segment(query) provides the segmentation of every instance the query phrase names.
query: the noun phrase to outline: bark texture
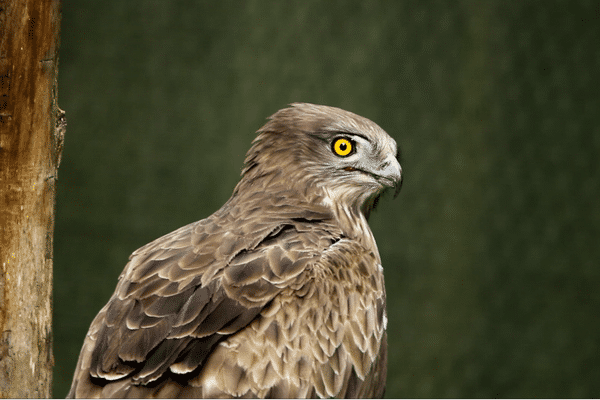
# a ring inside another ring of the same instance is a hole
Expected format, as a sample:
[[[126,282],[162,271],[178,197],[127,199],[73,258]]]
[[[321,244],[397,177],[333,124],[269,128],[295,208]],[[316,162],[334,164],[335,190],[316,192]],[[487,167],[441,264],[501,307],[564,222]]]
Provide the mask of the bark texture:
[[[61,153],[65,127],[64,113],[57,106],[57,73],[61,7],[60,0],[32,0],[12,1],[0,1],[0,275],[0,398],[51,397],[53,356],[52,351],[52,258],[56,175]]]

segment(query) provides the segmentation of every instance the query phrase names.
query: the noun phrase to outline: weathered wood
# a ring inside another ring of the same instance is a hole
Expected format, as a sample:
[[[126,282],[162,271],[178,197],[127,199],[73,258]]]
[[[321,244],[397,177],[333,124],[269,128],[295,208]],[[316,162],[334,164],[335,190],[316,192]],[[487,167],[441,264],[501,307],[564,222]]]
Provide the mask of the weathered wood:
[[[57,74],[61,8],[60,0],[33,0],[11,1],[0,1],[0,276],[0,398],[51,397],[53,356],[52,351],[52,259],[56,176],[61,153],[65,127],[64,113],[57,106]]]

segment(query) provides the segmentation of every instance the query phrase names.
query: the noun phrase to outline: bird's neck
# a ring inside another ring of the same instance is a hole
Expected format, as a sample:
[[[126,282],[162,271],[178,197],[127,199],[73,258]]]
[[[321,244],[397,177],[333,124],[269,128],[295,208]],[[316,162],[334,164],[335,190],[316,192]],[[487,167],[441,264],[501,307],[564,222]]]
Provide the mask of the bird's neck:
[[[314,208],[314,211],[331,215],[332,222],[339,227],[345,237],[356,240],[367,248],[378,249],[366,217],[362,211],[360,202],[349,202],[346,193],[338,193],[319,185],[315,186],[302,181],[300,177],[293,177],[286,179],[278,175],[270,174],[245,176],[237,185],[231,198],[226,206],[227,207],[243,204],[247,207],[253,207],[257,209],[264,208],[263,215],[275,201],[280,208],[284,203],[286,207],[297,208],[299,212],[303,210]],[[379,260],[378,252],[374,255]]]
[[[367,219],[361,210],[359,205],[350,203],[343,201],[333,193],[323,187],[322,204],[331,210],[337,223],[345,236],[358,241],[367,248],[372,248],[377,250],[375,255],[380,263],[380,258],[374,237],[368,223]]]

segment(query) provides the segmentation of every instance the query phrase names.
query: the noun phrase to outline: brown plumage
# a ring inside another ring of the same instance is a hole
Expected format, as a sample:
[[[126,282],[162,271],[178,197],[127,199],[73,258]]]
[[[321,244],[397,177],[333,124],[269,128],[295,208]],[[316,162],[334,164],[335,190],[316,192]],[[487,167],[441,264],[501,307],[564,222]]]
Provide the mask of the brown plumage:
[[[93,321],[84,342],[68,397],[382,397],[385,389],[387,345],[386,332],[385,289],[380,257],[366,218],[380,195],[388,187],[400,188],[401,173],[395,141],[372,121],[338,108],[299,103],[275,113],[259,133],[248,153],[240,182],[224,206],[206,219],[189,224],[136,250],[122,273],[113,296]]]

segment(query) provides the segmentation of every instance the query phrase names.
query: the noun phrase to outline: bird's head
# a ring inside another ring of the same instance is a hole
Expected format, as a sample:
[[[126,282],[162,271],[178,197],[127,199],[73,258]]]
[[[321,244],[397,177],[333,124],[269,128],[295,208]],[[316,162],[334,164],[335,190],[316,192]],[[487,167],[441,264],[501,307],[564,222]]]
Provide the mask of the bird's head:
[[[361,210],[368,217],[369,212],[375,205],[380,194],[387,188],[392,188],[398,193],[402,180],[402,170],[398,160],[398,151],[396,142],[382,129],[370,120],[339,108],[305,103],[295,103],[290,106],[275,113],[261,129],[246,157],[242,180],[250,181],[260,181],[264,185],[286,185],[302,191],[319,188],[330,201]]]

